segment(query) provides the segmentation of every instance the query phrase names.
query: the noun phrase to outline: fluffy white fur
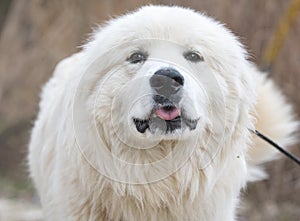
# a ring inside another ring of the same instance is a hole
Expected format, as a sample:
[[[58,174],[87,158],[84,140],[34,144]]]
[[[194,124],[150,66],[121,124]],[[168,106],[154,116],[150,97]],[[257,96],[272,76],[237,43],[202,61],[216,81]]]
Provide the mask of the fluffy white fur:
[[[53,76],[44,88],[41,96],[40,111],[33,129],[29,149],[29,160],[31,175],[39,192],[46,220],[113,220],[128,221],[185,220],[230,221],[235,220],[235,211],[239,201],[240,190],[250,181],[262,178],[263,173],[259,165],[274,158],[276,154],[275,150],[253,136],[249,129],[257,128],[286,147],[293,139],[292,134],[297,126],[290,106],[274,84],[247,61],[247,54],[234,35],[221,24],[202,14],[181,7],[147,6],[132,13],[113,20],[97,30],[82,51],[60,62],[57,67]],[[194,131],[186,130],[167,135],[157,132],[137,133],[131,117],[145,118],[151,108],[149,78],[159,68],[171,66],[181,72],[186,81],[182,104],[190,118],[200,118],[197,127]],[[150,58],[142,64],[131,64],[126,60],[130,54],[137,50],[146,50]],[[194,63],[185,60],[183,54],[187,50],[197,50],[204,58],[204,62]]]

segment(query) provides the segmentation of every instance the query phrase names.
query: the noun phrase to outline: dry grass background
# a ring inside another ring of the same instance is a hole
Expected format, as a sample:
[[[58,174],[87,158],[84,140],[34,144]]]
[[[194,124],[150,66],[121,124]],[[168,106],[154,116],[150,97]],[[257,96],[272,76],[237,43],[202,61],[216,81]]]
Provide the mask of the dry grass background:
[[[112,16],[121,14],[142,5],[151,3],[184,5],[205,12],[223,22],[239,36],[250,52],[252,61],[263,67],[262,55],[279,20],[291,1],[283,0],[193,0],[188,1],[180,0],[171,1],[165,0],[148,1],[144,0],[51,0],[0,0],[0,7],[11,2],[5,21],[1,10],[0,37],[0,195],[0,200],[9,199],[25,205],[36,201],[30,181],[28,181],[24,157],[26,153],[31,124],[37,112],[37,106],[41,87],[51,75],[56,63],[63,58],[79,50],[77,46],[82,44],[95,24],[100,23]],[[284,158],[266,166],[271,175],[269,180],[250,185],[244,193],[245,203],[242,209],[242,220],[252,221],[265,220],[283,221],[288,220],[295,221],[300,219],[300,181],[299,168]],[[300,13],[274,63],[272,71],[272,76],[294,105],[296,112],[300,114],[300,98],[298,90],[300,85]],[[5,221],[3,211],[0,207],[0,220]],[[299,146],[292,149],[294,153],[300,155]],[[10,220],[30,220],[21,217]]]

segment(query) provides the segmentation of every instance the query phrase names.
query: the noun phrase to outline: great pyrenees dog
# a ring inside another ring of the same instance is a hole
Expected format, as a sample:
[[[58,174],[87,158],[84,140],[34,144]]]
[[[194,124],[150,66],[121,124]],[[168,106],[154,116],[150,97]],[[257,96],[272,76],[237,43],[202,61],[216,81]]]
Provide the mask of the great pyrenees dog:
[[[163,6],[146,6],[136,11],[112,20],[95,31],[90,39],[80,52],[60,62],[51,78],[42,91],[39,113],[32,132],[28,155],[31,175],[40,196],[45,218],[50,221],[56,220],[163,221],[199,221],[232,221],[236,219],[236,209],[239,205],[240,192],[248,182],[262,179],[265,175],[259,165],[276,157],[276,151],[255,137],[250,131],[256,128],[284,146],[289,145],[293,140],[293,134],[297,126],[291,107],[272,81],[247,60],[247,53],[235,36],[223,25],[205,15],[186,8]]]

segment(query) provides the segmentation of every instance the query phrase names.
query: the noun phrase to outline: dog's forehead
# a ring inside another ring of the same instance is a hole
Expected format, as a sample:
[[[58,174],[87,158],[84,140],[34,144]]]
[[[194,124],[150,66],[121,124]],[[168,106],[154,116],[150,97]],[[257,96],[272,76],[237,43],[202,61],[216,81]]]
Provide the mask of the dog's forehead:
[[[147,49],[151,57],[158,58],[164,58],[173,59],[177,59],[178,55],[179,54],[180,54],[185,50],[183,45],[180,45],[179,43],[167,40],[161,40],[153,39],[149,45],[147,46],[146,51]]]
[[[182,67],[186,66],[186,62],[184,58],[184,52],[188,49],[184,47],[184,46],[174,42],[172,42],[165,40],[153,40],[149,45],[145,47],[145,51],[147,52],[149,56],[147,60],[143,66],[141,68],[142,72],[145,72],[145,69],[148,74],[152,74],[156,71],[161,68],[166,68],[171,67],[178,70],[181,69],[185,69]]]

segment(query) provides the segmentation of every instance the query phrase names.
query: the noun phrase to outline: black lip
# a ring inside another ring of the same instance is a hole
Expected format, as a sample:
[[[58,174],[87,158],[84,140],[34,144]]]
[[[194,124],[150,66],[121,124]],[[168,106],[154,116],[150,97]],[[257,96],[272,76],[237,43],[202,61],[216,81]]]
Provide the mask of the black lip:
[[[151,129],[156,130],[154,129],[159,128],[161,130],[166,133],[171,133],[177,129],[183,128],[182,127],[183,122],[190,130],[194,130],[196,128],[198,121],[198,119],[194,120],[183,119],[180,115],[172,120],[164,120],[158,117],[151,117],[150,119],[146,120],[135,118],[133,120],[134,123],[138,132],[143,133],[145,133],[147,129]]]
[[[133,119],[135,126],[136,124],[136,130],[137,128],[138,132],[143,133],[149,128],[149,120],[143,120],[135,118]]]
[[[185,119],[185,124],[191,129],[189,130],[193,130],[197,127],[198,121],[199,119],[192,120],[186,119]]]
[[[133,118],[133,121],[136,127],[137,131],[141,133],[145,133],[148,128],[151,132],[158,130],[156,129],[158,129],[163,132],[167,134],[167,133],[171,133],[177,129],[179,129],[183,127],[183,126],[187,126],[190,130],[194,130],[196,128],[198,121],[198,119],[194,120],[191,120],[187,118],[184,114],[175,118],[171,120],[165,120],[157,116],[156,117],[155,111],[160,108],[162,108],[167,111],[170,111],[175,108],[179,108],[178,102],[171,101],[170,99],[164,96],[158,94],[153,96],[154,103],[153,106],[152,112],[150,113],[150,117],[147,119],[143,119]],[[182,113],[185,111],[181,111]]]
[[[174,119],[170,120],[164,120],[158,117],[154,117],[149,120],[149,126],[150,130],[154,131],[157,129],[161,130],[166,133],[172,133],[174,130],[179,129],[182,127],[182,123],[181,116],[180,118],[179,116]]]

